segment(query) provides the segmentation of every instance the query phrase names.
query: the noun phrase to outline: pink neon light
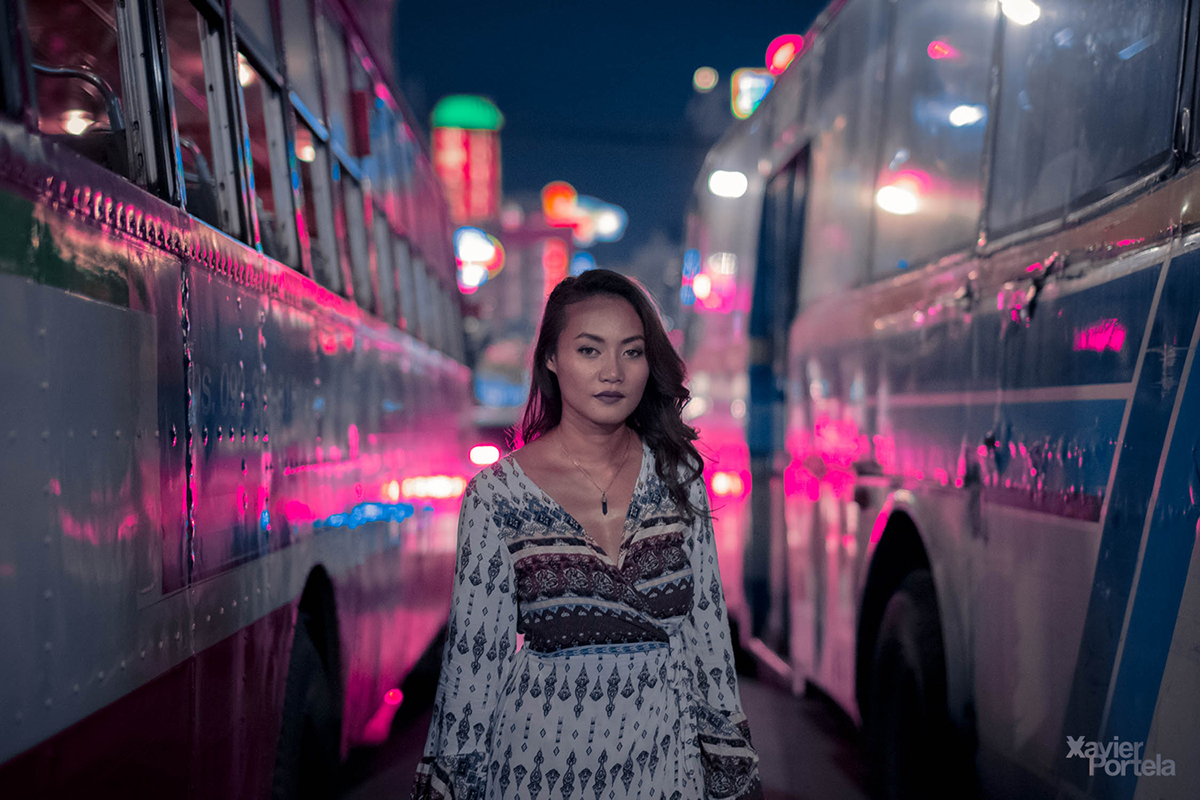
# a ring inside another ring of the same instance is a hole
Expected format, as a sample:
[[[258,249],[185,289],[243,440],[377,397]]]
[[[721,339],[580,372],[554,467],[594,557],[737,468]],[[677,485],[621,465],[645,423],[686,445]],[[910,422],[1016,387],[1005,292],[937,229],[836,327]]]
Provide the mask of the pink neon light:
[[[959,57],[959,51],[951,45],[946,42],[939,40],[932,40],[927,48],[927,53],[930,58],[934,60],[939,60]]]
[[[1079,351],[1088,350],[1098,352],[1103,352],[1110,349],[1119,353],[1123,348],[1127,334],[1125,326],[1116,319],[1103,319],[1075,332],[1074,341],[1074,350]]]
[[[283,512],[285,517],[294,522],[308,521],[316,518],[316,516],[309,505],[299,500],[290,500],[283,504]]]
[[[394,688],[386,691],[383,701],[389,705],[396,706],[400,705],[403,699],[403,693],[399,690]]]

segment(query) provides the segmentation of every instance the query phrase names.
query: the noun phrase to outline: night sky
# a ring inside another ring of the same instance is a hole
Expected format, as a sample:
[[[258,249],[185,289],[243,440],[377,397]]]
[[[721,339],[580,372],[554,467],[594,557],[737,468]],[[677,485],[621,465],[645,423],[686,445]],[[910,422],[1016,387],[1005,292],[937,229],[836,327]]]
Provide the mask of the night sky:
[[[444,94],[469,93],[491,97],[507,118],[501,135],[504,195],[533,202],[544,183],[558,179],[570,181],[580,192],[626,208],[630,224],[622,241],[589,247],[600,265],[638,274],[681,245],[686,202],[706,151],[729,121],[729,76],[736,67],[763,67],[766,47],[780,33],[804,33],[825,1],[743,0],[719,3],[708,0],[686,3],[620,0],[605,3],[535,0],[512,3],[399,0],[395,17],[396,62],[402,88],[417,115],[427,123],[430,108]],[[709,95],[697,96],[690,82],[695,68],[706,65],[718,70],[722,82]]]

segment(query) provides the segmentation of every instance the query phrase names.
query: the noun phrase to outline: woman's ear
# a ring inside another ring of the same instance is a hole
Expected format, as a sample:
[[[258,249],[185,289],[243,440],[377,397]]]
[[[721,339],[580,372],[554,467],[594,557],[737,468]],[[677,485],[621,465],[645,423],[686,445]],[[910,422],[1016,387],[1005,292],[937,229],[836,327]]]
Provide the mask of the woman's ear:
[[[556,374],[555,361],[555,357],[552,353],[552,355],[548,356],[546,360],[546,366],[549,371]]]

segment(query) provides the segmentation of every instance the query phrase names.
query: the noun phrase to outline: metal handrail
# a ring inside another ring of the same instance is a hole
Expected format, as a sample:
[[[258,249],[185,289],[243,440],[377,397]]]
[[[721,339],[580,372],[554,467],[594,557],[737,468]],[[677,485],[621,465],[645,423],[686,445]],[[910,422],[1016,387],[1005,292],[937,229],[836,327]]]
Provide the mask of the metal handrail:
[[[105,101],[109,122],[110,129],[114,132],[123,131],[125,127],[122,108],[120,99],[113,87],[103,78],[97,74],[83,68],[65,67],[57,67],[34,62],[31,66],[36,73],[52,77],[66,77],[84,80],[96,87],[101,93]]]

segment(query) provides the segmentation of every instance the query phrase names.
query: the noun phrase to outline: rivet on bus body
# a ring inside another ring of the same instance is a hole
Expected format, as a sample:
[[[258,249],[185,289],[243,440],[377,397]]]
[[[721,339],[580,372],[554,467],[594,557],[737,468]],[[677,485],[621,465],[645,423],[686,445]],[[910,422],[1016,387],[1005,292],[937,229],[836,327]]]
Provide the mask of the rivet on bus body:
[[[50,434],[49,430],[43,430],[42,435],[42,439],[47,441],[50,435]]]
[[[103,670],[97,672],[97,674],[98,680],[102,682],[105,678],[105,674]]]
[[[74,684],[72,688],[74,693],[78,694],[80,691],[80,686],[77,682],[76,684]]]
[[[126,670],[126,660],[122,659],[119,663],[122,671]]]
[[[44,643],[44,650],[48,652],[52,650],[52,642],[48,641]]]
[[[23,722],[23,713],[19,711],[15,715],[15,723],[19,725]]]
[[[44,599],[48,601],[51,600],[53,595],[52,590],[48,589],[44,591]]]
[[[206,617],[206,622],[211,622],[212,618],[211,614],[207,614]]]
[[[53,698],[46,698],[44,702],[45,708],[49,709],[53,707]]]
[[[92,433],[92,438],[97,438],[98,436],[98,430],[93,428]]]
[[[40,384],[40,388],[44,391],[48,390],[50,385],[48,380],[46,381],[42,381]]]

